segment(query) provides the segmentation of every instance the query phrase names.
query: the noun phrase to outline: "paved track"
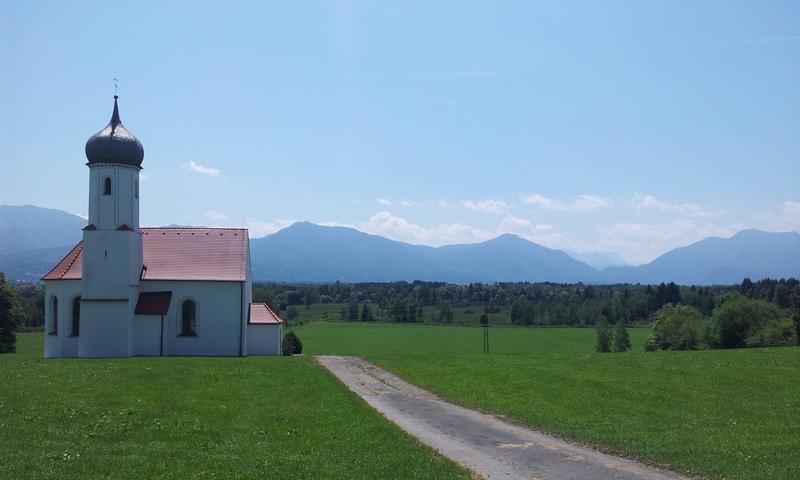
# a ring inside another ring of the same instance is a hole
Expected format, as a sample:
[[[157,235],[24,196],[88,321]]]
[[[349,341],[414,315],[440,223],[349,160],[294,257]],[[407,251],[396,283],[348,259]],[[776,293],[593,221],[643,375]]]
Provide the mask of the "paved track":
[[[489,480],[502,479],[604,480],[609,479],[632,480],[670,480],[687,478],[672,472],[654,468],[638,462],[570,444],[562,440],[505,422],[495,417],[451,404],[359,358],[331,356],[318,356],[317,360],[385,417],[442,454]]]

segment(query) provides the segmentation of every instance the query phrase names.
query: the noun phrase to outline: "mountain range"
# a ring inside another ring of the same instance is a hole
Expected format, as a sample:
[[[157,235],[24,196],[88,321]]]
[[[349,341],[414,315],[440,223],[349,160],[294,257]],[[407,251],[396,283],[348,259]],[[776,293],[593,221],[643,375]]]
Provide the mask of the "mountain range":
[[[301,282],[354,282],[412,280],[442,281],[455,283],[516,281],[572,283],[656,283],[674,281],[681,284],[738,284],[745,276],[754,279],[800,277],[800,232],[766,232],[754,229],[744,230],[729,238],[710,237],[687,246],[674,249],[641,266],[620,266],[622,258],[611,254],[571,254],[539,245],[509,233],[481,243],[430,247],[405,243],[343,227],[331,227],[301,221],[265,237],[251,240],[251,260],[254,279],[258,281]],[[37,281],[80,240],[84,219],[62,211],[31,206],[0,206],[0,268],[10,280]],[[611,265],[601,269],[586,264]]]

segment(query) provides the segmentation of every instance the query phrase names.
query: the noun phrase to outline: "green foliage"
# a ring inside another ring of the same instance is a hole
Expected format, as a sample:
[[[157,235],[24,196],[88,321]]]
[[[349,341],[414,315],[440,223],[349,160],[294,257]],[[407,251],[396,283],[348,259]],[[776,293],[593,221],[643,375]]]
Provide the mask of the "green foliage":
[[[747,298],[737,294],[730,294],[713,312],[708,337],[709,343],[715,348],[739,348],[746,347],[796,345],[797,341],[797,335],[789,313],[775,305],[766,301]]]
[[[645,345],[646,351],[661,350],[691,350],[703,347],[703,337],[706,330],[706,322],[700,311],[695,308],[683,305],[668,304],[660,308],[653,316],[652,332]]]
[[[295,307],[293,306],[289,306],[286,311],[286,315],[287,321],[293,321],[299,318],[300,314],[299,315],[299,310]]]
[[[800,345],[800,285],[794,287],[791,297],[791,307],[792,317],[795,325],[796,337]]]
[[[347,305],[347,307],[343,310],[342,315],[343,319],[347,321],[359,321],[359,312],[358,303],[352,302]]]
[[[624,320],[620,320],[614,328],[613,333],[613,352],[624,352],[629,351],[631,347],[631,343],[629,334],[626,326]]]
[[[0,271],[0,354],[7,353],[13,353],[16,349],[16,330],[20,324],[23,316],[23,312],[17,303],[15,290],[5,280],[4,274]]]
[[[526,298],[520,297],[513,302],[511,309],[511,322],[516,324],[525,325],[533,325],[536,316],[533,303]]]
[[[17,354],[0,355],[0,474],[2,480],[101,480],[112,479],[209,480],[248,479],[293,480],[297,479],[368,480],[391,478],[465,480],[470,478],[466,471],[428,449],[386,420],[309,357],[148,357],[86,360],[42,358],[44,334],[38,333],[19,334]]]
[[[377,364],[408,381],[458,404],[507,417],[512,421],[567,438],[687,472],[693,478],[740,480],[800,479],[800,419],[797,415],[800,387],[800,351],[795,347],[724,350],[642,352],[649,329],[629,327],[633,350],[625,355],[592,354],[596,334],[593,328],[509,328],[492,326],[492,355],[481,354],[479,327],[454,328],[450,326],[318,323],[298,327],[308,354],[333,354],[359,356]]]
[[[360,321],[365,322],[374,320],[367,303],[364,303],[362,308],[360,317]]]
[[[439,311],[438,318],[439,323],[452,323],[453,319],[453,313],[450,307],[447,303],[443,303],[440,307]]]
[[[603,315],[596,325],[596,344],[595,351],[599,353],[611,352],[612,330],[607,320]]]
[[[281,349],[282,355],[289,356],[302,353],[303,347],[302,343],[298,337],[294,332],[290,330],[284,336],[281,343]]]

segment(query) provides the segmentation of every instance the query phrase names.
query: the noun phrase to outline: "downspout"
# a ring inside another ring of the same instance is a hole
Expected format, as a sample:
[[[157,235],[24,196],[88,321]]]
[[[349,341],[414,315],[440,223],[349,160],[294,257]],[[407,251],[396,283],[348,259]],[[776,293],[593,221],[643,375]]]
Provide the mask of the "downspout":
[[[240,282],[240,333],[239,352],[239,356],[243,356],[243,348],[244,326],[243,304],[244,300],[244,282]]]
[[[161,318],[160,339],[160,356],[164,356],[164,316],[162,313]]]

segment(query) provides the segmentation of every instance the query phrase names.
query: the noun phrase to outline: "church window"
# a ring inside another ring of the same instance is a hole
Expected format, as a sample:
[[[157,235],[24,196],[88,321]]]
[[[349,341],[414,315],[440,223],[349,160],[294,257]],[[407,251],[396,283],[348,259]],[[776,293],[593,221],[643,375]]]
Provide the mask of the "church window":
[[[182,303],[181,316],[182,321],[181,324],[181,336],[197,336],[196,307],[196,303],[192,300],[186,300]]]
[[[104,195],[111,195],[112,193],[112,182],[110,178],[111,177],[105,177],[104,181],[103,192]]]
[[[56,296],[53,296],[51,300],[52,309],[51,310],[51,316],[52,320],[50,325],[49,334],[52,335],[58,335],[58,300]]]
[[[139,197],[139,179],[135,180],[135,198],[138,199]]]
[[[79,296],[73,299],[71,309],[71,315],[70,336],[74,337],[79,336],[80,324],[80,309],[81,297]]]

